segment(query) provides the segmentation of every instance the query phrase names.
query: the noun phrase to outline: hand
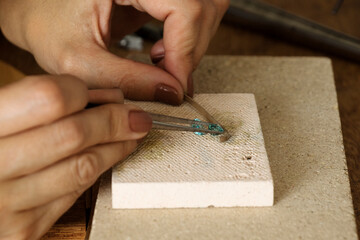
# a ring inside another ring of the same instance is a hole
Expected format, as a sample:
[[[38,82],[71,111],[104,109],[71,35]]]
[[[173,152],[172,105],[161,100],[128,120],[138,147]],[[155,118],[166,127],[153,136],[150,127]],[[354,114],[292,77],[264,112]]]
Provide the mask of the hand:
[[[108,104],[90,109],[84,110],[89,100],[97,103],[112,102],[121,102],[124,98],[119,90],[100,90],[88,91],[84,83],[76,78],[68,76],[37,76],[27,78],[11,85],[0,88],[0,239],[39,239],[48,229],[74,202],[85,190],[94,183],[100,174],[133,151],[137,145],[137,139],[143,138],[151,127],[151,118],[135,106],[120,104]],[[103,98],[105,91],[107,98]]]
[[[87,1],[77,0],[52,1],[34,0],[28,1],[16,0],[0,0],[0,25],[5,35],[11,41],[21,47],[33,53],[39,64],[47,71],[51,73],[68,73],[85,80],[90,88],[105,88],[120,87],[127,98],[146,100],[157,100],[172,104],[181,104],[184,89],[191,95],[193,90],[192,83],[192,73],[207,49],[210,39],[215,32],[230,0],[115,0],[116,5],[130,5],[139,11],[122,8],[118,31],[123,35],[131,32],[149,20],[148,15],[164,22],[164,39],[154,45],[151,52],[152,59],[163,69],[116,57],[108,52],[106,46],[110,39],[110,21],[113,4],[113,0],[91,0]]]

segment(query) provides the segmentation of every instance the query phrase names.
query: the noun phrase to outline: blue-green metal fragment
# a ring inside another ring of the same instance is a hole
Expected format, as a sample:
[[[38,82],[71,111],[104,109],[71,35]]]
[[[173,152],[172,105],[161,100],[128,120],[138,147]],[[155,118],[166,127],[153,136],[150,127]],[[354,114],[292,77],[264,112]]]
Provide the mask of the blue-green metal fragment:
[[[208,128],[210,130],[215,130],[220,132],[224,132],[223,128],[219,125],[217,124],[210,124]],[[213,134],[211,135],[215,135],[217,134]]]
[[[214,130],[222,132],[224,132],[223,128],[220,125],[216,124],[209,124],[208,129],[210,130]],[[203,129],[204,127],[199,124],[192,124],[193,129],[194,128]],[[199,132],[193,132],[197,135],[205,135],[205,133]],[[197,118],[195,119],[194,120],[194,121],[198,121],[200,122],[201,120]],[[215,135],[217,134],[213,134],[211,135]]]
[[[199,129],[202,128],[199,124],[192,124],[192,127],[195,128]],[[197,135],[205,135],[205,133],[199,132],[193,132]],[[201,120],[197,118],[193,120],[195,121],[199,121],[200,123]]]

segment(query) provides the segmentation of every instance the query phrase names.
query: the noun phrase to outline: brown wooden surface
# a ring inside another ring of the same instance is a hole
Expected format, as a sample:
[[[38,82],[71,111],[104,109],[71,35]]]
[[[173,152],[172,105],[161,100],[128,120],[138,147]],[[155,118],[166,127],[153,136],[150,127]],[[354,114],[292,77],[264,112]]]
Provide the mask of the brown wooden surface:
[[[360,166],[359,162],[360,150],[360,64],[335,57],[330,56],[333,62],[334,72],[338,96],[339,106],[343,132],[345,149],[348,165],[358,229],[360,225]],[[222,25],[209,46],[208,54],[251,55],[292,56],[327,56],[323,53],[297,45],[291,44],[271,36],[265,35],[259,32],[253,32],[241,27],[236,27],[223,24]],[[290,0],[266,0],[266,2],[276,5],[296,14],[304,16],[340,31],[342,31],[360,38],[360,29],[358,25],[360,13],[360,1],[356,0],[346,0],[337,15],[332,15],[331,11],[337,0],[331,0],[327,1],[319,0],[306,1]],[[83,239],[85,235],[85,204],[83,196],[58,222],[43,239]],[[22,71],[26,74],[35,74],[44,72],[37,65],[31,55],[14,47],[2,37],[0,37],[0,59],[11,64]],[[149,52],[149,48],[147,44],[144,52]],[[125,54],[124,50],[119,53]]]

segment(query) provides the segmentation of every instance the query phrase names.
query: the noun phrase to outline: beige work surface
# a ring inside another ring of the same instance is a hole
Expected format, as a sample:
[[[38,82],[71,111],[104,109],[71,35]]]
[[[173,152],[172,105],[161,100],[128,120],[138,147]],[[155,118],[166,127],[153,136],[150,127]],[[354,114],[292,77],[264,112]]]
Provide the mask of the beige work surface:
[[[112,207],[119,209],[209,207],[207,206],[224,207],[247,206],[273,206],[273,182],[265,147],[255,99],[253,94],[221,94],[195,94],[194,100],[200,104],[225,127],[232,137],[224,142],[220,142],[220,137],[209,134],[200,136],[190,132],[153,130],[131,156],[113,168],[112,175]],[[183,103],[181,107],[152,102],[131,102],[138,105],[144,110],[152,113],[169,115],[182,118],[206,120],[187,102]]]
[[[254,93],[257,101],[264,138],[274,182],[275,200],[273,207],[257,208],[243,208],[167,209],[133,210],[111,210],[111,197],[110,174],[106,175],[101,184],[94,214],[90,236],[90,240],[101,239],[357,239],[355,222],[345,157],[343,147],[341,129],[331,63],[328,59],[322,58],[250,57],[219,56],[205,58],[194,75],[196,91],[204,93]]]

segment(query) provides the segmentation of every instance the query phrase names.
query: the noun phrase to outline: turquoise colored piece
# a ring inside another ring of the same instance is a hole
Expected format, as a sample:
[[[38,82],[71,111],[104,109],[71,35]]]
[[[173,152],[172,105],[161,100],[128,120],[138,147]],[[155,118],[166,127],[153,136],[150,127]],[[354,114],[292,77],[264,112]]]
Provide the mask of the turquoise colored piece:
[[[211,130],[216,130],[222,132],[224,132],[223,128],[220,125],[216,124],[209,124],[208,129]],[[202,128],[204,127],[199,124],[192,124],[192,127],[195,128],[200,129],[204,129]],[[193,132],[197,135],[205,135],[205,133],[199,132]],[[201,120],[197,118],[195,119],[194,120],[194,121],[198,121],[200,122]],[[218,135],[216,134],[211,134],[214,135]]]
[[[223,128],[219,125],[217,124],[210,124],[208,128],[210,130],[215,130],[220,132],[224,132]],[[217,134],[213,134],[211,135],[215,135]]]
[[[199,124],[192,124],[192,127],[195,128],[199,129],[202,128]],[[199,132],[193,132],[197,135],[205,135],[205,133]],[[199,121],[200,123],[201,120],[197,118],[193,120],[195,121]]]

